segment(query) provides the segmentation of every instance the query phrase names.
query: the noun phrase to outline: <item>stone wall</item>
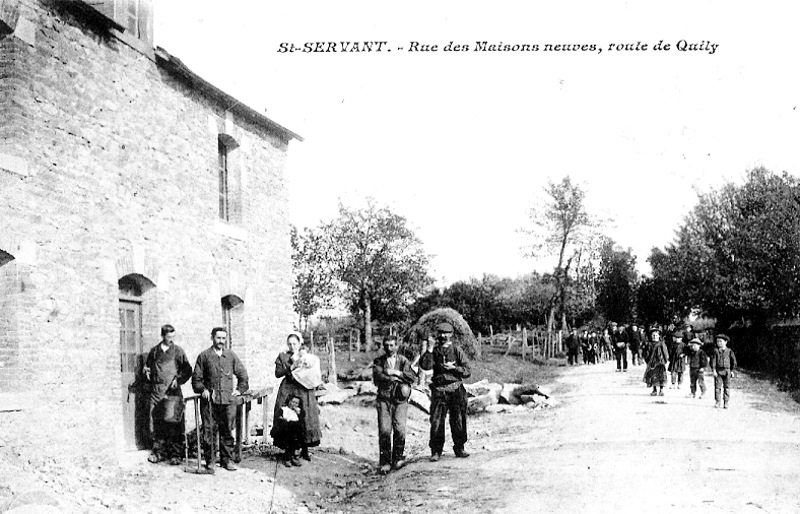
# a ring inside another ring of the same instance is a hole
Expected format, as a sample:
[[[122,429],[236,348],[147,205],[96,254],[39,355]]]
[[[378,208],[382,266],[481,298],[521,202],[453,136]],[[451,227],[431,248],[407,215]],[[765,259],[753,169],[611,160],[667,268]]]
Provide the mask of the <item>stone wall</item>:
[[[125,44],[63,2],[3,1],[1,12],[12,25],[27,27],[24,36],[0,33],[1,134],[8,135],[0,147],[0,250],[16,258],[0,268],[0,307],[14,304],[0,320],[0,392],[37,392],[37,401],[48,404],[43,417],[51,416],[67,428],[48,434],[48,447],[56,454],[89,436],[103,457],[122,449],[122,403],[127,395],[120,374],[119,280],[129,274],[153,284],[143,303],[145,351],[159,340],[158,327],[167,322],[176,326],[179,342],[192,360],[210,344],[210,328],[222,324],[222,298],[231,294],[242,300],[234,348],[247,365],[253,385],[274,384],[273,362],[292,323],[290,243],[283,169],[290,135],[236,115],[213,94],[157,64],[157,60]],[[236,142],[232,164],[240,212],[233,224],[219,220],[218,144],[221,135]]]

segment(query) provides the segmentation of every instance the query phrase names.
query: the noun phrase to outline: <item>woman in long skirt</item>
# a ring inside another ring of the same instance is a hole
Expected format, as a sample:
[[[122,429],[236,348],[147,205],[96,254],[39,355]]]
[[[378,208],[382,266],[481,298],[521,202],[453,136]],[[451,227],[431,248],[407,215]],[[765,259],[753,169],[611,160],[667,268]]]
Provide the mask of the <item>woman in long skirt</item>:
[[[308,448],[318,446],[321,440],[321,433],[319,419],[319,409],[314,390],[303,385],[293,376],[294,372],[304,366],[303,354],[304,350],[304,343],[301,334],[292,331],[287,338],[287,351],[280,353],[275,362],[275,376],[282,379],[276,398],[273,420],[280,419],[282,409],[285,405],[289,397],[294,396],[300,398],[302,415],[300,421],[302,436],[300,443],[301,447],[301,457],[307,461],[311,461]],[[273,423],[273,429],[270,434],[273,438],[273,444],[287,451],[291,445],[282,439],[280,430],[276,431]],[[292,456],[287,452],[286,458],[291,460]]]
[[[666,366],[669,359],[668,352],[665,344],[660,338],[660,332],[654,328],[651,334],[652,345],[644,377],[644,380],[648,386],[653,388],[650,396],[664,396],[663,388],[667,381],[667,370]]]

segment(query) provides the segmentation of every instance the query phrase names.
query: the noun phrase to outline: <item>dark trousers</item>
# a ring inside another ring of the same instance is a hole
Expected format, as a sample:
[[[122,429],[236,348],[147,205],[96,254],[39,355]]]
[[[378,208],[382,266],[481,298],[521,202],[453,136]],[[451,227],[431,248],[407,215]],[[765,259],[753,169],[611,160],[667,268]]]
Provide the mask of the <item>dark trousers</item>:
[[[406,425],[408,404],[407,402],[395,403],[389,400],[378,399],[376,403],[377,407],[379,439],[379,465],[393,464],[400,460],[404,459]]]
[[[180,422],[170,422],[164,421],[165,411],[165,402],[170,401],[183,401],[182,397],[169,397],[156,394],[152,394],[149,401],[149,427],[152,440],[152,452],[165,459],[176,457],[182,458],[183,454],[183,439],[185,423],[182,416]]]
[[[696,392],[699,385],[701,395],[705,395],[706,389],[704,378],[703,369],[699,368],[690,368],[690,391],[693,396]]]
[[[631,348],[631,358],[632,356],[631,363],[633,365],[641,365],[642,363],[642,359],[641,355],[640,350],[639,348]]]
[[[628,364],[627,361],[627,351],[624,347],[623,349],[615,349],[616,357],[617,369],[627,369]]]
[[[568,349],[568,364],[570,365],[577,364],[578,362],[578,353],[577,349]]]
[[[236,408],[236,404],[216,404],[201,399],[202,437],[203,457],[209,467],[216,462],[217,446],[217,439],[219,439],[219,460],[223,465],[233,459],[234,439],[232,435],[232,429],[234,425]]]
[[[717,374],[714,379],[715,389],[715,401],[719,403],[722,395],[725,404],[727,405],[730,397],[729,393],[730,379],[730,370],[726,369],[718,369]],[[723,393],[723,388],[724,390],[724,396]]]
[[[457,389],[450,391],[432,390],[430,413],[430,419],[431,427],[429,444],[432,454],[442,452],[445,440],[445,417],[449,413],[450,418],[449,422],[455,451],[463,450],[467,437],[467,393],[462,384]]]
[[[683,371],[672,371],[671,374],[671,382],[674,386],[677,383],[678,386],[682,385],[683,377]]]

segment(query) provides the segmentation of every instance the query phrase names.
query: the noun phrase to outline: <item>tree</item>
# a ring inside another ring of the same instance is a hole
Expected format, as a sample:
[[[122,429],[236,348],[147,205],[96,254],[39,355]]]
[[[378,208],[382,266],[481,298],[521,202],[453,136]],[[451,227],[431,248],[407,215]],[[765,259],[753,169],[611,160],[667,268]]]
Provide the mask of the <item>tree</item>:
[[[636,257],[632,255],[631,248],[626,251],[615,249],[615,243],[608,238],[602,248],[598,281],[597,306],[607,319],[625,322],[632,320],[634,316],[637,283],[636,262]]]
[[[588,214],[584,206],[585,192],[578,184],[574,184],[568,175],[559,182],[551,182],[545,187],[546,199],[530,211],[531,229],[525,231],[532,239],[530,256],[539,257],[546,255],[557,255],[557,261],[552,278],[556,290],[550,301],[548,317],[548,332],[554,329],[556,310],[560,310],[562,322],[562,329],[566,329],[567,304],[570,288],[570,270],[585,244],[589,236],[598,225]]]
[[[305,227],[302,233],[298,233],[297,227],[291,226],[292,267],[294,273],[293,294],[293,307],[299,317],[298,328],[302,328],[303,322],[307,322],[309,317],[315,314],[319,309],[329,307],[336,292],[336,287],[329,264],[328,248],[322,235]]]
[[[722,327],[739,318],[760,323],[770,318],[786,318],[800,315],[800,180],[785,173],[777,175],[761,167],[748,171],[744,185],[727,184],[718,190],[699,195],[698,203],[678,231],[674,242],[667,247],[663,257],[651,262],[655,278],[669,276],[678,277],[682,291],[670,290],[672,298],[683,307],[694,307],[719,320]]]
[[[347,302],[363,322],[365,343],[368,347],[372,346],[372,322],[376,313],[397,315],[397,309],[404,308],[432,282],[427,272],[429,258],[425,253],[421,242],[408,226],[405,218],[375,204],[370,198],[365,207],[359,209],[349,208],[340,203],[338,217],[322,227],[328,249],[331,267],[335,276],[344,285]]]

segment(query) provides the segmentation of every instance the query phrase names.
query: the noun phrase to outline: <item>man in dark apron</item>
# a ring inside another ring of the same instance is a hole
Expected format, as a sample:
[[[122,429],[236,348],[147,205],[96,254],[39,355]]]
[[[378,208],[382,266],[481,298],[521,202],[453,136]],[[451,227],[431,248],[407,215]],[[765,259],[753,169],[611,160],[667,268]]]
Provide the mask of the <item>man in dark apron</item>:
[[[180,386],[188,381],[192,374],[192,368],[183,349],[174,343],[175,329],[170,325],[164,325],[161,329],[162,340],[150,349],[146,358],[144,371],[150,387],[149,408],[149,428],[153,444],[149,462],[156,463],[168,459],[171,465],[181,464],[182,446],[184,427],[183,412],[183,398]]]

